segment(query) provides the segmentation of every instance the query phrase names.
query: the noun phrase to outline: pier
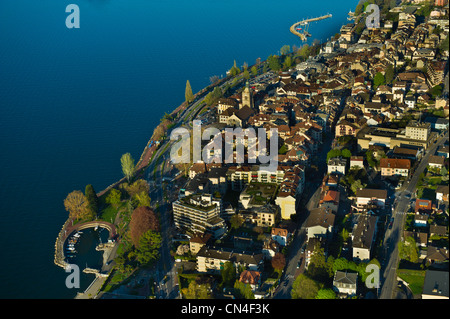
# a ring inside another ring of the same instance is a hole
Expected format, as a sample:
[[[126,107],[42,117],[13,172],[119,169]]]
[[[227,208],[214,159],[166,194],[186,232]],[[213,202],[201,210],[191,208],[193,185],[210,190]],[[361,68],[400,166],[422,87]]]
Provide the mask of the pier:
[[[311,35],[308,31],[310,23],[326,19],[332,17],[332,14],[328,14],[319,17],[306,19],[303,20],[295,23],[290,27],[290,32],[299,37],[303,42],[307,41],[307,38],[311,36]],[[297,29],[300,25],[302,30],[297,30]]]

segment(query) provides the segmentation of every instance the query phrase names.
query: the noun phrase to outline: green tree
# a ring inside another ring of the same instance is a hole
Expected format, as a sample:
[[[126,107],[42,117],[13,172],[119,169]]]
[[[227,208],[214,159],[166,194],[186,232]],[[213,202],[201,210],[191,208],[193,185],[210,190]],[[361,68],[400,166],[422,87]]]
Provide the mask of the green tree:
[[[299,274],[292,285],[291,296],[292,299],[315,299],[319,290],[319,284],[315,281],[304,274]]]
[[[355,193],[356,195],[356,192],[360,189],[364,188],[368,185],[366,184],[364,184],[360,181],[362,180],[357,179],[359,180],[357,180],[350,185],[350,188],[354,195]]]
[[[233,66],[229,71],[231,76],[235,76],[239,74],[242,71],[237,67],[236,60],[234,60],[234,62]]]
[[[226,286],[233,286],[236,280],[236,269],[233,263],[229,261],[228,261],[224,263],[223,268],[221,271],[222,281],[222,283]]]
[[[438,97],[442,95],[442,87],[441,85],[437,85],[432,88],[431,88],[429,92],[430,92],[430,93],[433,97],[434,98]]]
[[[340,149],[334,149],[330,150],[327,154],[327,162],[332,158],[338,157],[342,155],[342,153]]]
[[[286,55],[290,53],[291,50],[289,45],[284,45],[280,50],[280,54],[282,55]]]
[[[392,84],[393,80],[394,80],[395,74],[394,66],[390,64],[389,64],[386,69],[385,74],[385,82],[388,84]]]
[[[380,86],[385,84],[385,79],[384,75],[380,72],[377,72],[374,78],[374,87],[376,88]]]
[[[230,219],[231,226],[233,229],[237,229],[242,226],[242,225],[244,221],[239,215],[233,215]]]
[[[98,214],[98,198],[96,193],[94,189],[92,184],[88,184],[85,189],[85,196],[87,200],[88,204],[88,208],[90,211],[90,215],[95,216]]]
[[[119,190],[112,188],[106,198],[106,202],[116,208],[120,205],[121,201],[121,195],[123,194]]]
[[[130,182],[135,172],[135,167],[134,160],[131,155],[130,153],[126,153],[122,155],[121,159],[121,163],[122,171],[124,175],[127,179],[128,183]]]
[[[151,230],[150,230],[141,235],[139,242],[139,247],[136,253],[137,261],[142,265],[149,265],[153,261],[157,259],[159,255],[159,249],[161,246],[162,239],[160,234]]]
[[[297,52],[297,55],[303,59],[304,60],[308,58],[310,56],[311,52],[311,48],[308,44],[304,44]]]
[[[341,152],[341,156],[345,158],[350,158],[352,155],[351,151],[347,149],[343,149]]]
[[[336,299],[336,294],[333,290],[329,288],[324,288],[326,289],[320,289],[317,294],[316,299]]]
[[[355,15],[358,15],[362,13],[363,11],[363,4],[361,1],[359,4],[358,2],[358,6],[357,4],[354,14],[355,12]]]
[[[198,283],[197,280],[192,280],[189,284],[188,288],[184,288],[182,291],[186,299],[210,299],[212,298],[211,291],[211,287],[209,283]]]
[[[279,71],[281,69],[281,65],[279,59],[279,57],[275,55],[270,55],[267,60],[268,61],[268,65],[271,70],[275,71]]]
[[[292,66],[292,58],[289,56],[287,56],[284,61],[283,66],[283,68],[287,70],[288,69]]]
[[[137,202],[136,207],[150,206],[151,201],[150,197],[148,193],[143,191],[135,195],[134,198],[136,201]]]
[[[186,83],[185,94],[185,99],[186,103],[191,103],[193,101],[194,97],[193,92],[189,81],[188,79]]]
[[[378,162],[374,156],[372,151],[371,150],[367,150],[365,154],[366,155],[366,159],[369,166],[373,168],[377,167],[378,163]]]
[[[143,193],[141,192],[149,193],[150,189],[149,185],[147,181],[143,179],[139,179],[137,180],[131,184],[125,183],[122,184],[122,188],[129,194],[130,198],[134,197],[138,194]]]
[[[347,242],[347,241],[349,237],[349,231],[345,228],[343,228],[340,233],[341,238],[342,242]]]
[[[249,69],[245,69],[243,73],[243,76],[246,80],[250,79],[250,74],[248,70]]]
[[[308,275],[312,278],[321,282],[327,280],[329,277],[329,266],[327,262],[324,250],[318,243],[315,247],[313,252],[311,256],[310,263],[308,267]]]
[[[251,72],[253,76],[256,76],[258,74],[258,70],[256,66],[254,66],[251,68]]]
[[[238,280],[237,279],[234,285],[235,292],[237,296],[238,299],[255,299],[255,297],[251,289],[251,286],[248,284],[243,283]]]

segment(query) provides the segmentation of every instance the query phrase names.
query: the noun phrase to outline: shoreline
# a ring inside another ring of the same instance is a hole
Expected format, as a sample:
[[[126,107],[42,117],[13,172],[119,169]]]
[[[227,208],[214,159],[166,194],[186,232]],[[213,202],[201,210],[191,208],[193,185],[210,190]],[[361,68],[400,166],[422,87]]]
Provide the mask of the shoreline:
[[[176,127],[182,124],[185,120],[183,117],[198,100],[203,98],[216,87],[220,86],[224,83],[233,78],[236,78],[240,75],[234,76],[228,75],[211,84],[210,84],[194,94],[192,102],[188,103],[184,101],[170,113],[167,113],[173,117],[173,126]],[[153,160],[153,156],[167,140],[168,136],[160,140],[160,143],[152,145],[153,132],[163,123],[159,123],[154,129],[152,134],[144,148],[135,167],[136,169],[135,176],[139,176],[143,174]],[[64,240],[60,240],[63,238],[63,232],[67,231],[68,225],[71,220],[67,219],[58,235],[55,245],[55,265],[65,268],[68,264],[65,260],[63,248],[64,248],[64,242],[72,232],[65,236]],[[100,275],[96,274],[95,278],[84,292],[78,292],[74,299],[90,299],[91,294],[87,291],[95,286],[99,285],[98,281],[102,281],[100,285],[97,289],[97,293],[110,274],[110,269],[107,275]],[[97,192],[97,196],[100,197],[104,195],[112,189],[117,187],[127,179],[124,177],[119,180],[111,184],[101,191]],[[116,247],[117,241],[113,247],[103,249],[103,263],[102,270],[104,269],[111,253]],[[198,113],[203,107],[196,111],[194,115],[198,114]],[[260,62],[260,64],[267,62],[267,59]],[[172,128],[165,132],[169,134]],[[302,45],[307,44],[306,40]],[[61,261],[61,253],[63,257]],[[247,67],[250,69],[251,65]]]

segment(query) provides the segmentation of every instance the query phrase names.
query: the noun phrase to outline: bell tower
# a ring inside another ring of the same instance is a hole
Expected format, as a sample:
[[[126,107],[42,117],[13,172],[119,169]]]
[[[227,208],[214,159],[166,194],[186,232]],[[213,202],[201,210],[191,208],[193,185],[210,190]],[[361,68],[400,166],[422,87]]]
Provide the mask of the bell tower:
[[[251,90],[249,86],[249,82],[247,80],[245,88],[242,93],[242,102],[240,108],[245,107],[243,106],[248,106],[249,108],[253,108],[253,99]]]

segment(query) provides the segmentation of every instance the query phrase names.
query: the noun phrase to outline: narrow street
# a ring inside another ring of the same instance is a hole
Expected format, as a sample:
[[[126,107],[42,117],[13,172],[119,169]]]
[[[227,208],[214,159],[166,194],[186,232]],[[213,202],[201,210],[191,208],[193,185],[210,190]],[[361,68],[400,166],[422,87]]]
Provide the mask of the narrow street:
[[[291,291],[293,282],[298,274],[304,271],[304,264],[305,260],[304,255],[301,251],[301,247],[306,244],[306,230],[304,226],[308,218],[310,211],[318,206],[320,195],[320,187],[323,177],[327,171],[326,157],[331,148],[332,136],[328,136],[323,142],[322,146],[317,155],[318,170],[313,179],[309,179],[307,184],[303,194],[303,198],[308,199],[304,209],[300,209],[301,213],[298,217],[298,227],[290,245],[290,252],[286,259],[286,266],[285,268],[279,284],[273,295],[272,299],[291,299]],[[300,268],[297,268],[300,260],[302,260],[302,264]],[[299,214],[299,208],[296,213]]]

